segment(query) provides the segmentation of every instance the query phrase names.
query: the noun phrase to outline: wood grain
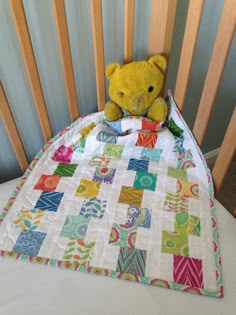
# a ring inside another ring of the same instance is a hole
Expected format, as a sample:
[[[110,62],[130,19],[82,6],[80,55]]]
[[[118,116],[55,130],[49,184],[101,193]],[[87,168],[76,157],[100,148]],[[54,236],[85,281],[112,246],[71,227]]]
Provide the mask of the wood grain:
[[[9,0],[11,10],[20,47],[29,82],[37,113],[44,139],[46,142],[52,138],[52,133],[50,123],[46,106],[42,89],[39,76],[34,54],[30,37],[23,5],[22,0]]]
[[[91,6],[92,29],[93,35],[94,60],[95,64],[95,69],[96,85],[97,95],[98,111],[103,110],[105,105],[106,100],[105,93],[105,77],[104,54],[104,47],[103,32],[102,9],[102,0],[90,0]]]
[[[133,58],[133,54],[134,36],[134,21],[135,5],[135,1],[133,0],[125,0],[125,4],[124,27],[124,62],[127,63],[132,62]]]
[[[211,58],[205,82],[201,98],[199,107],[193,129],[193,133],[199,145],[201,145],[203,141],[206,130],[217,92],[226,62],[235,30],[236,16],[236,0],[225,0],[217,34]]]
[[[190,74],[193,58],[199,30],[203,8],[204,0],[190,0],[184,36],[181,53],[178,71],[175,88],[174,97],[179,109],[182,110],[183,106]]]
[[[177,1],[175,0],[152,0],[151,6],[150,25],[149,35],[148,50],[148,56],[150,57],[154,55],[159,53],[164,55],[169,56],[171,47],[173,31],[175,18]]]
[[[79,117],[79,113],[77,100],[75,82],[71,54],[69,38],[68,31],[65,8],[64,0],[53,0],[52,2],[56,25],[57,34],[58,38],[60,53],[62,62],[64,78],[68,103],[69,110],[71,122],[75,121]]]
[[[28,163],[24,148],[16,125],[8,103],[8,101],[1,82],[0,83],[0,116],[2,119],[11,143],[22,171],[24,172],[28,166]]]

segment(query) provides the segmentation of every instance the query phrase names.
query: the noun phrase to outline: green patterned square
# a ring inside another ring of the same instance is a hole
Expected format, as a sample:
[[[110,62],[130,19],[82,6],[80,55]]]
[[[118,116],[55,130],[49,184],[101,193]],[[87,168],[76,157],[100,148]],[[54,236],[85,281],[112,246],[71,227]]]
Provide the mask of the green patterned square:
[[[175,122],[172,118],[169,121],[167,126],[169,130],[170,130],[173,135],[178,137],[182,135],[184,131],[184,130],[181,129]]]
[[[168,176],[178,179],[185,181],[187,181],[187,174],[186,170],[178,169],[172,167],[168,167]]]
[[[162,230],[162,252],[172,254],[184,256],[189,256],[188,238],[188,234],[176,232],[171,232]]]
[[[195,236],[200,236],[200,219],[199,217],[190,215],[189,218],[188,233]]]
[[[121,158],[124,148],[124,145],[108,144],[107,143],[104,147],[104,151],[103,155],[106,157],[119,158]]]
[[[79,164],[73,164],[59,163],[59,164],[56,169],[53,175],[58,175],[66,177],[71,177],[73,176],[76,169],[78,165]]]
[[[135,179],[133,187],[141,189],[146,190],[148,190],[155,191],[157,179],[157,175],[152,173],[144,172],[138,172],[140,171],[136,172],[136,176]]]

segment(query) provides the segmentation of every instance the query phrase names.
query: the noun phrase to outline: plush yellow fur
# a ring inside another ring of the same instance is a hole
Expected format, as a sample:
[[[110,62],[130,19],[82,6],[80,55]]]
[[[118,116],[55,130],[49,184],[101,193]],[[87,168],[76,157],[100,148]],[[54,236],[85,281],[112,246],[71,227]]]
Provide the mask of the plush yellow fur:
[[[109,89],[109,95],[111,100],[106,103],[105,108],[105,115],[108,120],[111,121],[117,120],[123,116],[122,110],[128,111],[129,115],[145,115],[155,121],[163,121],[167,114],[167,105],[163,98],[159,97],[158,96],[162,88],[164,76],[163,74],[166,69],[167,63],[165,58],[160,55],[156,55],[145,61],[134,62],[123,65],[116,63],[109,64],[106,68],[106,77],[110,80]]]

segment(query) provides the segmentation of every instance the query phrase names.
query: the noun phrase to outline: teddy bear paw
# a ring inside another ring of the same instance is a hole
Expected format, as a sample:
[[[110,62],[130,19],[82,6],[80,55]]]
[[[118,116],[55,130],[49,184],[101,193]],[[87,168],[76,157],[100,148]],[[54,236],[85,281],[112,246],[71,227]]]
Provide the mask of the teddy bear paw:
[[[160,122],[165,120],[167,113],[167,105],[164,99],[160,97],[158,97],[153,103],[150,107],[147,114],[147,117],[157,122]]]
[[[121,110],[119,106],[116,103],[112,101],[108,101],[105,105],[104,111],[106,119],[109,121],[114,121],[119,119],[122,118],[123,115]]]

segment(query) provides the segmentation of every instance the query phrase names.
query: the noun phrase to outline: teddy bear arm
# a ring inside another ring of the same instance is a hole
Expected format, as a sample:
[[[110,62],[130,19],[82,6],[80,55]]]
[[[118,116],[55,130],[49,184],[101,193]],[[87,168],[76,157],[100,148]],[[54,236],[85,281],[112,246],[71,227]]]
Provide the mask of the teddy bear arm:
[[[150,107],[147,114],[147,117],[155,121],[160,122],[165,120],[167,113],[167,105],[165,101],[162,97],[157,97],[159,98],[156,98],[152,105]]]
[[[120,108],[116,103],[112,101],[108,101],[105,105],[104,111],[106,119],[109,121],[114,121],[119,119],[123,116],[122,112]]]

